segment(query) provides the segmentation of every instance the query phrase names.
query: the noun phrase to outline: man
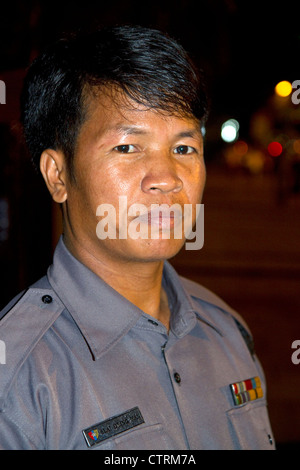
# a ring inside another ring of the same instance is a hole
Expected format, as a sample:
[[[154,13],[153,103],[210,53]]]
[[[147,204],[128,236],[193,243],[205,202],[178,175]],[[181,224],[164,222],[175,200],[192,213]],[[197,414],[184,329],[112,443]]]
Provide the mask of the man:
[[[4,449],[80,449],[95,448],[101,450],[147,449],[152,450],[223,449],[273,449],[274,445],[266,408],[264,377],[254,353],[250,334],[238,315],[216,296],[197,284],[179,277],[166,260],[176,254],[185,242],[186,231],[179,237],[177,229],[195,225],[205,181],[205,170],[201,129],[206,116],[206,101],[201,78],[181,46],[158,31],[127,26],[107,29],[62,40],[52,46],[32,64],[26,79],[22,101],[22,117],[26,139],[34,161],[40,169],[53,200],[61,205],[63,217],[63,232],[47,275],[13,301],[1,314],[0,335],[6,346],[6,364],[1,366],[0,405],[0,447]],[[173,210],[157,212],[157,207],[164,206]]]

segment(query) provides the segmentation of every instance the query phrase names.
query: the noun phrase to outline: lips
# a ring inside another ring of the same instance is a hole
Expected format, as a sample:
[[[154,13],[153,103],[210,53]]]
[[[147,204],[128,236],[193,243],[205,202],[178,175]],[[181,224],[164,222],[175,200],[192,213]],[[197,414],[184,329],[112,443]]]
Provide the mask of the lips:
[[[163,229],[169,229],[174,227],[178,223],[182,221],[182,213],[181,209],[177,208],[173,208],[168,206],[163,206],[165,207],[160,206],[160,207],[151,208],[150,210],[134,218],[135,223],[151,225],[151,227],[157,227]]]

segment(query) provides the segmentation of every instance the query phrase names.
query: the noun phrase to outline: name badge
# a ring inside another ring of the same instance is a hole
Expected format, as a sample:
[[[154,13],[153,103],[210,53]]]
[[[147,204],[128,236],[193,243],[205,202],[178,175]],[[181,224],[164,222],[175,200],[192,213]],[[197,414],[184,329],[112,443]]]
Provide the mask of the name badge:
[[[135,407],[119,415],[110,418],[92,426],[82,431],[88,447],[90,447],[112,437],[130,429],[144,423],[143,417],[138,407]]]

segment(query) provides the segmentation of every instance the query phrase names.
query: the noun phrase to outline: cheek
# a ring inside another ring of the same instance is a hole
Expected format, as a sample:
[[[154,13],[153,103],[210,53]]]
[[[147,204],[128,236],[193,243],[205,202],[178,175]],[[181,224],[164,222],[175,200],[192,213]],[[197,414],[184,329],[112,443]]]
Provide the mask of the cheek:
[[[205,165],[200,164],[195,168],[194,168],[189,178],[187,178],[185,186],[187,195],[191,203],[200,203],[201,201],[205,185],[206,177]]]
[[[127,171],[122,170],[122,168],[113,167],[109,167],[98,169],[85,178],[84,183],[80,187],[78,192],[80,197],[82,198],[81,207],[86,210],[90,214],[96,215],[97,207],[102,204],[109,204],[113,206],[118,214],[121,196],[126,196],[129,202],[135,199],[137,186],[138,188],[137,173],[131,168],[127,168]]]
[[[139,169],[137,165],[122,165],[120,164],[115,166],[111,166],[105,169],[103,173],[101,171],[101,196],[106,199],[108,199],[102,202],[117,202],[120,196],[127,196],[129,200],[136,198],[141,184],[141,177]]]
[[[200,196],[202,200],[202,197],[206,182],[206,170],[204,164],[201,172],[200,181],[199,187],[200,185]]]
[[[73,217],[77,216],[86,221],[91,218],[91,215],[96,215],[96,210],[102,189],[102,186],[99,173],[91,171],[84,166],[77,165],[75,176],[76,181],[68,190],[69,213],[72,211]]]

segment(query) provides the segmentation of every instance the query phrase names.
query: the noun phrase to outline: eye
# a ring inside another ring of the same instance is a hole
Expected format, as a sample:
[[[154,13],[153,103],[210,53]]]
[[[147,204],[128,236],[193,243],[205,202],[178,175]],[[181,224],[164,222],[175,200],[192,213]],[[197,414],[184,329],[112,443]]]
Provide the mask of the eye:
[[[125,154],[132,153],[136,150],[135,149],[134,145],[127,144],[123,144],[123,145],[116,146],[113,150],[117,151],[117,152]]]
[[[188,154],[190,154],[196,151],[194,147],[185,145],[180,145],[174,149],[174,153],[183,155]]]

